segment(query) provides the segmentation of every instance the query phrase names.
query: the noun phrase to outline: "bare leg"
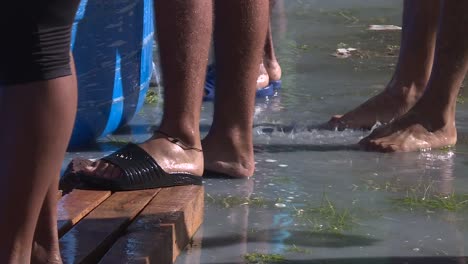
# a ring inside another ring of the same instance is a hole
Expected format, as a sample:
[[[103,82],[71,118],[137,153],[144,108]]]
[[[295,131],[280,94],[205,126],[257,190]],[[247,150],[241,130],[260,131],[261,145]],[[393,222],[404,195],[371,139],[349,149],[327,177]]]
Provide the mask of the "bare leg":
[[[48,81],[43,81],[5,87],[0,88],[0,122],[3,126],[0,130],[0,211],[3,215],[0,219],[0,233],[2,237],[0,241],[0,263],[29,263],[31,259],[31,252],[35,230],[48,229],[51,225],[41,226],[44,222],[38,220],[41,209],[45,204],[46,194],[51,186],[55,186],[59,176],[61,165],[72,130],[76,108],[76,83],[73,76],[67,76]],[[56,199],[49,205],[55,210]]]
[[[55,264],[62,263],[59,249],[57,221],[57,198],[58,182],[54,182],[49,188],[41,210],[34,236],[34,241],[32,247],[31,263],[36,264],[48,263],[49,264]]]
[[[252,133],[254,103],[255,97],[255,84],[268,24],[268,0],[262,0],[249,1],[245,0],[231,1],[219,0],[215,3],[216,11],[215,49],[217,62],[218,78],[214,116],[212,127],[208,135],[203,141],[205,160],[205,167],[210,170],[238,177],[252,176],[254,168]]]
[[[164,114],[160,129],[173,137],[179,138],[186,144],[194,147],[201,148],[199,129],[199,123],[203,91],[204,79],[208,58],[209,47],[212,30],[212,1],[186,0],[173,0],[171,1],[155,1],[155,9],[158,20],[157,27],[163,77],[165,86],[164,93]],[[201,176],[203,172],[203,154],[193,150],[185,150],[179,146],[168,141],[161,134],[157,134],[152,138],[139,146],[144,149],[153,157],[166,172],[185,172]],[[88,166],[80,169],[85,173],[98,177],[121,177],[121,170],[103,161],[98,161],[94,163],[88,162]]]
[[[403,21],[403,27],[400,53],[396,69],[392,79],[384,91],[342,116],[334,116],[324,127],[328,129],[335,129],[342,130],[347,128],[356,129],[370,129],[378,121],[382,123],[387,123],[404,114],[417,102],[422,95],[429,79],[433,61],[436,37],[437,24],[439,13],[439,0],[405,0],[404,4]]]
[[[264,50],[263,63],[268,74],[270,81],[277,81],[281,79],[281,68],[277,60],[274,48],[271,29],[271,22],[269,22],[268,27],[267,35],[264,47]],[[276,0],[269,0],[269,7],[270,15],[271,17],[272,10],[275,4]]]
[[[468,69],[468,30],[466,26],[468,22],[468,2],[463,0],[442,1],[440,24],[438,30],[434,64],[429,83],[424,94],[415,106],[406,114],[389,125],[376,130],[368,137],[362,140],[361,144],[369,150],[386,151],[392,152],[397,151],[414,151],[423,149],[437,148],[456,144],[457,136],[455,124],[455,116],[456,100],[460,87]]]
[[[51,263],[49,264],[61,263],[61,257],[59,248],[57,220],[57,201],[58,181],[54,180],[48,190],[43,204],[40,213],[34,236],[34,241],[32,247],[31,263]],[[73,75],[71,76],[73,83],[77,83],[76,76],[76,70],[72,54],[70,54],[70,58],[71,62],[70,65]]]
[[[265,67],[264,63],[261,63],[259,67],[259,74],[257,80],[257,89],[260,89],[265,87],[269,84],[270,80],[269,74],[268,73]]]

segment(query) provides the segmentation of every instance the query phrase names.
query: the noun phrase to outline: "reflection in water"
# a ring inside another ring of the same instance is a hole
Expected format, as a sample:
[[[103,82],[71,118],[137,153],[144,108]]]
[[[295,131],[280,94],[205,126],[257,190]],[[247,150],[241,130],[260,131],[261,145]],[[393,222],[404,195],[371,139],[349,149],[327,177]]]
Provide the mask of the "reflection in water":
[[[382,173],[373,176],[373,186],[383,186],[393,179],[398,178],[398,187],[395,191],[379,189],[370,192],[362,190],[350,195],[359,197],[357,204],[367,199],[367,204],[371,207],[355,215],[355,229],[343,232],[315,231],[301,224],[296,216],[297,208],[303,208],[307,202],[317,203],[317,199],[310,197],[311,188],[298,182],[286,181],[282,184],[274,178],[281,177],[263,166],[258,164],[263,173],[257,174],[255,178],[247,180],[206,179],[207,203],[206,211],[211,213],[205,217],[203,232],[198,233],[194,240],[194,245],[187,254],[181,256],[178,263],[246,263],[244,256],[254,253],[283,255],[293,263],[318,263],[322,260],[333,263],[464,263],[464,258],[454,258],[448,256],[465,256],[466,246],[465,242],[466,228],[459,212],[453,212],[446,210],[396,210],[390,206],[388,199],[381,200],[382,196],[401,197],[408,195],[407,190],[422,190],[424,195],[450,195],[456,191],[454,171],[456,155],[449,151],[434,152],[408,153],[397,155],[380,155],[377,163],[390,165],[381,167]],[[274,207],[279,202],[286,204],[285,208]],[[375,214],[371,211],[379,207],[380,215]],[[435,258],[421,258],[428,255],[439,256]],[[329,199],[333,200],[335,195],[331,191]],[[274,160],[269,160],[267,165],[272,166]],[[269,153],[259,153],[263,158]],[[370,214],[371,218],[367,219],[365,214]],[[401,258],[394,258],[398,256],[408,256]],[[340,210],[338,205],[333,209]],[[349,200],[355,199],[347,195]],[[293,200],[288,202],[285,197]],[[394,172],[389,175],[386,171]]]

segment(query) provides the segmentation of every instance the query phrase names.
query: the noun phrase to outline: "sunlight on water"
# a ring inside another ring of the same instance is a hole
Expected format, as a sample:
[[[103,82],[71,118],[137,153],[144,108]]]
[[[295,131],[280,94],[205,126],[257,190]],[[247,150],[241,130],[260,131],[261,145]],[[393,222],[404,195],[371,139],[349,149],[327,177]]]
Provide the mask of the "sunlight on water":
[[[308,129],[305,127],[270,125],[260,125],[254,128],[254,139],[257,144],[297,144],[328,145],[355,145],[370,132],[366,131],[348,130],[340,131],[336,131],[313,129]]]

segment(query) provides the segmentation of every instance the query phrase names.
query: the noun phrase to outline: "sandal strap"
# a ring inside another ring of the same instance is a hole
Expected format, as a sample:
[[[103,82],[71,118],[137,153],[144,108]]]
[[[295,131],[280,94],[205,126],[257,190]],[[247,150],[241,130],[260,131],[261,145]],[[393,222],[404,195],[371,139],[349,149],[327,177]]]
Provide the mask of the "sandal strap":
[[[164,135],[166,139],[172,143],[177,145],[183,149],[186,150],[194,150],[198,152],[203,152],[203,150],[199,148],[191,146],[186,143],[180,139],[176,137],[174,137],[160,130],[157,130],[153,133],[158,133]]]

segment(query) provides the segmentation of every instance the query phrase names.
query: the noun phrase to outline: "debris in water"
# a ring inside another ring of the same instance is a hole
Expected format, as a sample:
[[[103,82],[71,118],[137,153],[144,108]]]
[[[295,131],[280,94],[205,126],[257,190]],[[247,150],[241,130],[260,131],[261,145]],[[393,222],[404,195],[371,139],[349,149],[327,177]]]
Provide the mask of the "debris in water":
[[[413,251],[418,252],[421,250],[418,248],[413,248]]]
[[[386,31],[399,30],[403,29],[401,27],[393,25],[370,25],[368,29],[368,30],[379,31]]]
[[[354,48],[338,48],[335,53],[334,53],[331,55],[341,59],[347,58],[351,56],[352,54],[351,52],[358,50]]]
[[[285,204],[281,203],[277,203],[276,202],[275,207],[280,208],[284,208],[287,206]]]

